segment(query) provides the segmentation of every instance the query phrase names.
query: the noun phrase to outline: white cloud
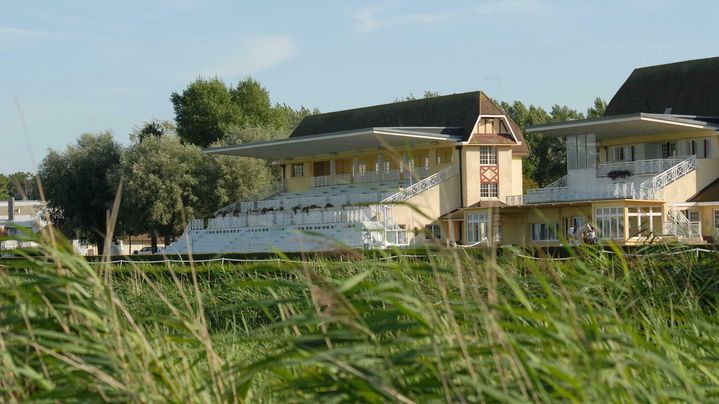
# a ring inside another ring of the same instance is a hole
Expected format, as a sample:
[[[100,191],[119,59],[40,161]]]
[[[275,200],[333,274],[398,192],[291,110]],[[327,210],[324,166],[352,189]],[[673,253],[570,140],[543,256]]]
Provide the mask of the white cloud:
[[[379,15],[384,11],[391,7],[391,3],[385,3],[368,7],[358,10],[350,16],[354,21],[354,25],[357,30],[364,33],[372,32],[382,28],[407,25],[420,24],[432,24],[446,21],[455,17],[454,14],[417,13],[385,16]]]
[[[57,37],[58,35],[54,33],[48,32],[25,29],[6,26],[0,26],[0,39],[27,38],[44,38]]]
[[[0,26],[0,50],[18,48],[23,46],[29,43],[58,38],[63,36],[55,33],[5,26]]]
[[[541,11],[544,5],[542,1],[538,0],[491,0],[487,1],[483,1],[478,5],[476,9],[479,14],[483,15],[514,14]]]
[[[298,49],[293,39],[288,36],[280,35],[265,35],[261,36],[254,36],[240,41],[236,49],[232,51],[233,56],[225,59],[206,71],[206,75],[235,76],[239,76],[255,74],[271,68],[284,62],[294,57],[297,53]],[[231,53],[228,48],[224,53]]]

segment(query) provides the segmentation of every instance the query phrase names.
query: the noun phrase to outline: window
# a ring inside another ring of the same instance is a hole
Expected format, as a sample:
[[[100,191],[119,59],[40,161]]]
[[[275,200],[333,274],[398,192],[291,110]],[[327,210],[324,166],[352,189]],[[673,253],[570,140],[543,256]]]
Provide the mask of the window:
[[[496,149],[494,146],[480,146],[480,165],[497,165]]]
[[[599,237],[603,239],[624,239],[624,215],[623,208],[619,207],[610,207],[606,208],[596,208],[596,221],[598,229]]]
[[[494,117],[490,118],[483,118],[478,122],[477,129],[477,133],[506,134],[511,133],[507,127],[503,119],[499,117]]]
[[[301,164],[293,164],[292,167],[292,177],[303,177],[304,175],[304,164],[299,163]]]
[[[548,224],[546,223],[534,223],[530,224],[531,236],[531,241],[555,241],[558,239],[557,236],[559,232],[559,223]]]
[[[635,149],[633,145],[627,145],[625,146],[616,146],[610,147],[609,152],[611,162],[612,161],[618,162],[623,161],[635,161]]]
[[[678,143],[674,142],[667,142],[661,144],[661,150],[662,158],[676,157],[677,153],[676,147]]]
[[[489,220],[488,213],[467,213],[466,228],[467,235],[466,239],[468,244],[473,244],[487,239]]]
[[[627,216],[628,236],[629,238],[640,237],[645,237],[662,232],[663,228],[662,215],[662,207],[640,206],[638,207],[627,207]]]
[[[483,183],[481,184],[480,185],[480,197],[483,198],[498,198],[498,184],[494,183]]]
[[[697,158],[711,158],[712,154],[711,139],[699,139],[695,140],[691,140],[684,142],[684,146],[683,155],[696,155]]]
[[[687,217],[690,222],[699,222],[700,220],[699,211],[695,210],[689,210],[687,214]]]
[[[441,240],[442,238],[440,225],[436,224],[430,224],[425,227],[426,232],[426,235],[427,239],[434,240]]]
[[[591,134],[586,134],[567,136],[566,140],[567,156],[567,165],[568,169],[578,169],[591,168],[596,166],[597,154],[596,135],[589,133]]]
[[[719,230],[719,210],[714,210],[714,225],[715,231]]]

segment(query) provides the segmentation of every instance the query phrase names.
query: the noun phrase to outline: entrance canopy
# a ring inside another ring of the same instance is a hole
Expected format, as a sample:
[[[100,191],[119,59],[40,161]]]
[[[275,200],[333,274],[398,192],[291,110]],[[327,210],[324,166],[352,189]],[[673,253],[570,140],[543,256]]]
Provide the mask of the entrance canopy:
[[[373,128],[292,138],[274,141],[242,144],[204,149],[208,154],[219,154],[270,159],[285,159],[318,155],[384,148],[400,150],[417,145],[447,141],[457,142],[462,140],[460,133],[461,128],[435,128],[421,127],[419,128]]]
[[[528,132],[539,132],[547,135],[562,136],[575,135],[589,133],[594,133],[597,139],[609,139],[633,136],[685,132],[691,130],[705,130],[713,132],[719,130],[719,119],[715,118],[665,114],[636,113],[627,115],[607,116],[599,118],[570,121],[532,126],[527,129]]]

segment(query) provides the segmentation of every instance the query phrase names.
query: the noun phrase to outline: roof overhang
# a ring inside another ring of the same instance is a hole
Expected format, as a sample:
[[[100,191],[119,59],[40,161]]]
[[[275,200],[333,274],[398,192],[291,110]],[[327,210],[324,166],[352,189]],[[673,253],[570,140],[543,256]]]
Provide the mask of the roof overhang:
[[[412,128],[412,130],[405,130],[401,128],[368,128],[365,129],[291,138],[274,141],[233,145],[224,147],[216,147],[205,149],[205,153],[252,157],[271,160],[293,158],[382,148],[400,150],[408,147],[442,141],[449,141],[456,142],[461,141],[461,137],[455,135],[443,133],[436,133],[438,128]]]
[[[590,133],[594,133],[598,139],[608,139],[632,136],[685,132],[691,130],[698,130],[717,131],[719,127],[715,123],[706,121],[699,117],[685,116],[666,114],[658,114],[639,113],[635,114],[612,116],[590,119],[570,121],[531,126],[527,128],[527,132],[538,133],[554,136],[564,136]]]

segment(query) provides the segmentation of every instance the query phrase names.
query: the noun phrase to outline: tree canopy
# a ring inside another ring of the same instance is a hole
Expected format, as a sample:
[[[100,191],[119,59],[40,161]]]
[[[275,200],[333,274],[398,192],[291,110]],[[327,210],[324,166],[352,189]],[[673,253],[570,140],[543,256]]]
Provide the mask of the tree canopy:
[[[9,195],[8,190],[10,182],[7,176],[3,174],[0,174],[0,201],[3,200],[7,200]]]
[[[198,78],[180,93],[173,92],[170,98],[174,108],[178,135],[183,142],[205,147],[222,140],[227,133],[248,128],[260,128],[276,133],[282,133],[285,138],[304,116],[320,112],[302,107],[296,110],[284,104],[272,105],[268,90],[253,78],[249,77],[241,81],[235,87],[229,87],[217,77],[210,79]]]
[[[119,166],[123,147],[113,140],[112,132],[105,132],[98,134],[84,133],[74,144],[69,146],[62,152],[51,150],[43,160],[39,169],[39,175],[43,185],[52,220],[65,234],[95,243],[101,253],[106,230],[108,212],[112,206],[116,191],[114,184],[110,179]]]
[[[125,231],[131,234],[149,233],[153,240],[153,247],[156,247],[156,235],[163,235],[166,241],[172,236],[181,232],[187,219],[194,216],[194,211],[203,197],[199,191],[199,185],[204,179],[199,169],[204,156],[200,148],[194,145],[184,144],[175,136],[146,137],[143,142],[136,142],[123,153],[119,169],[113,181],[118,184],[121,177],[124,183],[120,216],[123,218]]]
[[[566,106],[554,105],[549,112],[540,107],[533,105],[527,106],[520,101],[514,101],[513,103],[499,102],[500,106],[518,125],[522,130],[530,153],[524,160],[523,168],[524,189],[543,187],[560,178],[566,174],[566,147],[564,138],[553,136],[547,136],[541,133],[530,133],[525,131],[526,127],[553,122],[558,122],[586,118],[583,113],[572,109]],[[587,117],[593,117],[603,116],[606,103],[601,98],[597,97],[592,106],[587,109]]]
[[[218,77],[208,79],[199,78],[193,82],[181,93],[172,92],[170,99],[174,108],[178,134],[184,142],[198,145],[204,147],[222,138],[228,125],[238,124],[242,123],[242,113],[240,108],[234,103],[229,89]]]

